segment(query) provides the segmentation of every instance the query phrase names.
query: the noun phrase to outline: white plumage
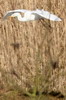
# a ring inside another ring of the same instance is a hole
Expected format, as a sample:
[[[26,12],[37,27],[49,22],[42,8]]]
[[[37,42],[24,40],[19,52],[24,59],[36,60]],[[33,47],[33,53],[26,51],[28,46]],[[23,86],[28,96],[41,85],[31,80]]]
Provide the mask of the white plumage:
[[[43,9],[41,10],[37,9],[32,11],[31,10],[19,9],[17,10],[13,10],[9,11],[4,15],[3,19],[5,19],[9,16],[14,17],[18,17],[16,18],[20,21],[29,21],[33,20],[44,19],[44,18],[54,21],[61,21],[61,19],[55,15],[48,12],[49,11],[44,11]],[[20,13],[24,13],[24,14],[23,18]]]

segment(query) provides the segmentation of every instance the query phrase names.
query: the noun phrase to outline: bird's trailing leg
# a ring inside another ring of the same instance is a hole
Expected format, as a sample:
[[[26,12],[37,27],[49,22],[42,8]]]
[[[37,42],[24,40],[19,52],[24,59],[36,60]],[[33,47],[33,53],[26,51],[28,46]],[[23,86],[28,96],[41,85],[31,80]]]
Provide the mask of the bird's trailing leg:
[[[40,21],[45,28],[49,31],[53,30],[52,29],[50,22],[49,23],[47,22],[43,19],[40,20]]]

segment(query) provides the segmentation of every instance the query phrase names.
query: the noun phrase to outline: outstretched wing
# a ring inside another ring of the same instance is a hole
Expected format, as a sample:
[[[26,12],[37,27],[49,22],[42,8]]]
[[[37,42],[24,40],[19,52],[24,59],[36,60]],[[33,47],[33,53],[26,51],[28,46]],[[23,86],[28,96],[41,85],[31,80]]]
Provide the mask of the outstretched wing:
[[[5,19],[9,16],[10,16],[15,13],[21,13],[19,12],[24,13],[31,10],[19,9],[17,10],[13,10],[9,11],[6,13],[5,14],[3,18],[4,19]]]
[[[44,18],[54,21],[61,21],[61,19],[57,16],[48,12],[48,11],[41,10],[37,9],[37,10],[31,12],[31,13],[36,15],[38,20],[39,16],[40,18]]]

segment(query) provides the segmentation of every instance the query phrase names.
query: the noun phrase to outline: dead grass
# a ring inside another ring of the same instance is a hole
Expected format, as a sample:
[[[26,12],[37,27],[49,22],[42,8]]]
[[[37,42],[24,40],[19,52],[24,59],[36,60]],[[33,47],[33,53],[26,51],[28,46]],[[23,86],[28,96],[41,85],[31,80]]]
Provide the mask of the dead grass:
[[[4,3],[4,0],[0,0],[0,67],[8,73],[4,75],[5,77],[8,76],[8,80],[13,78],[13,79],[15,82],[16,83],[23,88],[27,87],[26,88],[26,90],[29,88],[33,87],[34,83],[34,76],[39,74],[36,74],[37,71],[36,71],[38,68],[43,76],[42,80],[43,79],[42,83],[43,85],[42,89],[46,88],[45,84],[48,84],[47,90],[51,91],[52,90],[60,91],[64,93],[62,94],[65,94],[66,88],[65,84],[66,78],[66,67],[65,69],[66,63],[66,24],[65,3],[66,1],[64,0],[41,0],[41,3],[40,0],[6,0]],[[62,22],[55,22],[49,21],[45,19],[43,21],[39,21],[25,22],[25,23],[17,21],[16,19],[10,19],[3,21],[2,18],[5,12],[9,10],[16,9],[37,9],[35,8],[44,9],[54,13],[62,18]],[[61,74],[65,73],[64,74],[64,75]],[[2,76],[1,78],[3,79]],[[17,45],[18,43],[18,47]],[[2,75],[2,72],[1,73]]]

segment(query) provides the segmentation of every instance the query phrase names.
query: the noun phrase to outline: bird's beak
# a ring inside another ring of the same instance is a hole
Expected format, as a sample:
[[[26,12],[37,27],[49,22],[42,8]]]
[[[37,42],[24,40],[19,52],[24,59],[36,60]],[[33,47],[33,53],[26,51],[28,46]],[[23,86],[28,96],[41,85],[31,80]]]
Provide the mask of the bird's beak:
[[[10,16],[7,18],[12,19],[13,19],[13,16]]]
[[[14,16],[10,16],[10,18],[16,17]]]

